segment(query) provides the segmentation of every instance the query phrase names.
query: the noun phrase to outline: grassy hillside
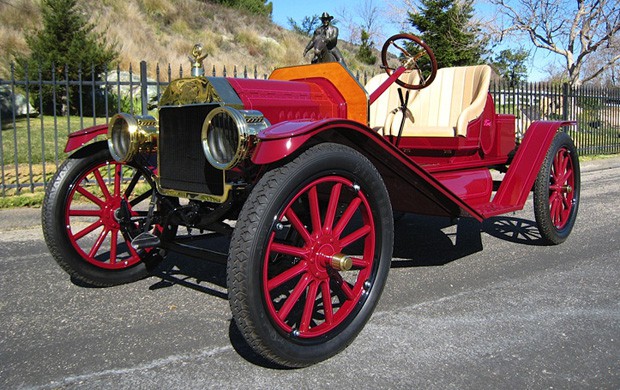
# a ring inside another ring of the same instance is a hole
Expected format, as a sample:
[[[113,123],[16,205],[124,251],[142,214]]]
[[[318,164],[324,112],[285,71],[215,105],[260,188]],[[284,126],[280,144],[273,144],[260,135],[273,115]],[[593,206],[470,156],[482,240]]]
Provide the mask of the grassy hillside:
[[[174,72],[181,65],[189,72],[188,54],[195,43],[202,43],[209,55],[204,64],[209,70],[214,64],[220,73],[224,64],[229,71],[236,65],[242,69],[244,65],[253,70],[256,65],[259,75],[269,74],[274,67],[309,63],[309,58],[302,58],[303,47],[307,44],[307,38],[272,23],[269,18],[250,14],[197,0],[84,0],[80,2],[82,10],[96,26],[96,30],[104,32],[110,41],[115,41],[120,54],[119,62],[121,69],[126,70],[132,64],[135,70],[141,60],[148,61],[150,74],[154,72],[155,63],[166,66],[170,63]],[[4,55],[0,56],[0,78],[8,78],[10,66],[15,54],[28,52],[24,37],[25,32],[39,27],[41,23],[39,6],[40,0],[10,0],[0,3],[0,50]],[[353,70],[377,72],[376,68],[359,64],[354,57],[355,47],[341,43],[341,48],[349,66]]]

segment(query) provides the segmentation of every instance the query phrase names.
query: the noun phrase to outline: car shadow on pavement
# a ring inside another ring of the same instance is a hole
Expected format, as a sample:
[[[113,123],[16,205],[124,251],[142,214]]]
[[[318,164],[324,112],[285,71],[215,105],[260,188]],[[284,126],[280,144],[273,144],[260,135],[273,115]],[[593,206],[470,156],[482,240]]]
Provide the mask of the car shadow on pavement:
[[[481,223],[471,218],[460,218],[455,220],[447,217],[426,216],[415,214],[399,214],[394,225],[394,242],[392,268],[401,268],[421,266],[441,266],[483,250],[481,237],[483,232],[499,239],[519,244],[539,246],[545,244],[534,221],[508,216],[491,217]],[[162,279],[149,288],[153,290],[179,285],[223,299],[227,299],[226,284],[226,266],[206,259],[199,259],[174,252],[170,252],[164,261],[154,269],[152,275]],[[227,253],[229,242],[227,238],[216,235],[198,242],[196,244],[221,253]]]
[[[487,218],[482,224],[482,228],[484,232],[492,236],[503,240],[520,244],[536,246],[542,246],[546,245],[538,229],[536,222],[520,218],[504,216]]]
[[[461,218],[456,220],[446,217],[427,216],[414,214],[404,214],[394,222],[394,243],[392,268],[397,268],[423,266],[440,266],[482,250],[481,231],[481,224],[476,220],[469,218]]]
[[[485,220],[481,223],[472,218],[460,218],[456,220],[446,217],[427,216],[414,214],[402,214],[396,219],[394,227],[395,231],[392,268],[424,266],[440,266],[483,250],[481,236],[483,232],[499,239],[520,244],[538,246],[545,245],[535,222],[520,218],[505,216],[493,217]]]
[[[222,299],[228,299],[226,288],[226,266],[224,265],[190,257],[181,254],[171,253],[153,272],[151,275],[162,279],[160,281],[150,286],[149,290],[155,290],[179,285],[188,288]]]
[[[169,251],[165,259],[152,271],[151,275],[160,278],[160,281],[150,286],[149,289],[154,290],[179,285],[219,298],[227,300],[228,296],[226,289],[226,265],[219,262],[209,261],[209,254],[205,253],[204,258],[198,258],[186,255],[173,251]],[[215,234],[196,241],[192,245],[222,254],[227,252],[229,244],[229,238],[216,234]],[[214,257],[222,257],[215,254]]]

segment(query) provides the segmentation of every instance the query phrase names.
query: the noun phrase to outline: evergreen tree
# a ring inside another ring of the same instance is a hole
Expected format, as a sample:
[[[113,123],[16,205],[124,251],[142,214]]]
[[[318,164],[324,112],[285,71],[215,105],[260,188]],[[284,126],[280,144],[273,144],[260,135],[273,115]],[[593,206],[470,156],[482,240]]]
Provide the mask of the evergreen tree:
[[[427,43],[434,52],[440,68],[455,66],[473,65],[481,63],[485,51],[483,43],[477,37],[480,30],[472,25],[471,20],[473,13],[472,0],[420,0],[420,13],[409,12],[408,20],[415,29],[419,32],[419,36]]]
[[[89,23],[77,8],[77,0],[43,0],[41,5],[42,9],[43,25],[42,29],[26,36],[26,41],[30,49],[30,55],[17,57],[18,71],[24,77],[27,71],[30,79],[36,78],[40,68],[42,80],[52,80],[52,70],[54,66],[56,80],[64,80],[67,73],[69,80],[78,80],[81,66],[86,80],[90,80],[91,71],[96,75],[101,74],[117,57],[117,52],[114,44],[110,45],[102,34],[98,34],[93,31],[94,25]],[[79,106],[79,86],[69,86],[68,101],[62,101],[67,97],[67,92],[64,87],[44,86],[42,92],[43,110],[45,114],[59,113],[60,106],[66,104],[71,113],[77,113]],[[88,86],[82,86],[82,99],[88,108],[92,108],[92,88]],[[38,86],[32,93],[39,94]],[[89,114],[87,108],[84,114]]]
[[[522,49],[516,52],[509,49],[503,50],[496,56],[493,62],[493,66],[502,78],[504,80],[509,82],[510,87],[514,87],[525,80],[527,76],[527,68],[525,65],[525,61],[529,55],[528,52]]]
[[[373,42],[369,42],[370,36],[366,30],[362,29],[361,34],[361,44],[358,52],[355,56],[362,62],[369,65],[373,65],[377,62],[377,57],[373,55],[372,50]]]

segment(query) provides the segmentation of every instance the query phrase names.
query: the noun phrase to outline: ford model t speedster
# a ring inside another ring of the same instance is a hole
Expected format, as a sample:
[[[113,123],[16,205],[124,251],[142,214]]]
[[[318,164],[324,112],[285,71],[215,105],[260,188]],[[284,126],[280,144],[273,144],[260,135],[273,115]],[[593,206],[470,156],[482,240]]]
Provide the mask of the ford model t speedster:
[[[42,213],[45,238],[53,257],[72,277],[92,285],[109,286],[143,279],[169,250],[204,257],[195,235],[180,234],[187,229],[230,236],[227,258],[227,285],[233,319],[250,346],[261,355],[283,366],[300,367],[329,358],[350,344],[368,320],[382,292],[392,260],[395,215],[402,212],[481,220],[523,208],[529,193],[533,191],[535,219],[542,239],[549,244],[563,243],[573,228],[579,203],[579,161],[572,141],[565,131],[573,122],[533,122],[518,143],[515,139],[515,116],[497,114],[489,92],[490,67],[478,66],[438,69],[432,51],[414,35],[400,34],[388,39],[381,54],[385,73],[373,77],[364,88],[340,62],[324,63],[276,69],[266,80],[203,77],[200,61],[196,61],[193,77],[172,81],[161,97],[157,117],[116,114],[107,126],[95,126],[71,134],[65,151],[72,152],[48,186]],[[505,173],[500,181],[492,178],[491,169]]]

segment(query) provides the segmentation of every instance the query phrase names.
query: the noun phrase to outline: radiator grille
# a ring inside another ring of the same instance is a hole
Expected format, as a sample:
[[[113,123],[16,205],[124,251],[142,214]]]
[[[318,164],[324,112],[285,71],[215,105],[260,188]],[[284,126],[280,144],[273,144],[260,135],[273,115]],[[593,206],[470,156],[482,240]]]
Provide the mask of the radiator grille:
[[[223,186],[223,172],[211,166],[205,158],[201,142],[201,131],[204,120],[209,112],[218,105],[209,104],[180,107],[161,107],[159,114],[159,126],[160,130],[158,143],[159,157],[159,168],[160,184],[162,188],[199,194],[222,195],[224,191]]]

